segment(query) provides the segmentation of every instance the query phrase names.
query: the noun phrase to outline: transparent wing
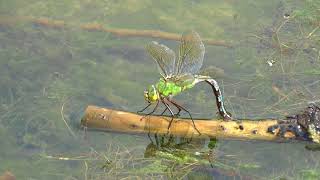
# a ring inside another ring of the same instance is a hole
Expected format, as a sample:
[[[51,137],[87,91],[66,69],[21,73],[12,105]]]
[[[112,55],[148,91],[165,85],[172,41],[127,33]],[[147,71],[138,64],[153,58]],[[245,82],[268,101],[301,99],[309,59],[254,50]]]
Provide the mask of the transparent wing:
[[[167,47],[167,46],[160,44],[157,42],[154,41],[149,44],[146,48],[148,52],[157,63],[160,74],[165,78],[171,77],[174,74],[175,70],[175,55],[174,51]]]
[[[183,34],[181,39],[181,43],[179,47],[179,57],[177,61],[176,60],[175,71],[175,75],[178,76],[185,74],[194,74],[198,73],[203,63],[203,61],[205,50],[204,44],[202,42],[198,33],[193,31],[192,32],[185,34]]]

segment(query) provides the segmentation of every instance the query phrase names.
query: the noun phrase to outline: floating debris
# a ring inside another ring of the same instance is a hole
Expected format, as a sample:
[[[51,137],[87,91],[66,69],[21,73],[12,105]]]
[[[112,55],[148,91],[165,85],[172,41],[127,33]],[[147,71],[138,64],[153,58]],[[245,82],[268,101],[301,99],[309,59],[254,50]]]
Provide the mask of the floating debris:
[[[301,139],[310,140],[317,143],[320,143],[320,107],[313,103],[311,103],[302,113],[291,116],[287,116],[287,119],[278,121],[278,124],[269,127],[268,130],[269,133],[276,134],[282,137],[285,137],[287,133],[293,133],[296,138]]]
[[[277,62],[274,60],[268,60],[266,63],[271,67]]]

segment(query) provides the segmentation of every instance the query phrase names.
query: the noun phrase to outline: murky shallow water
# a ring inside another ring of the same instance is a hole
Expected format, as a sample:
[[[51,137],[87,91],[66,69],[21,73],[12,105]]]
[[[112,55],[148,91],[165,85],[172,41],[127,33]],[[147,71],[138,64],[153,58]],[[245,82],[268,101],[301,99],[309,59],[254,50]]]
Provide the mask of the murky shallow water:
[[[317,1],[300,2],[284,1],[249,1],[245,2],[231,1],[153,1],[147,0],[139,1],[127,0],[122,2],[114,1],[22,1],[0,2],[0,119],[0,173],[9,170],[19,178],[30,179],[115,179],[125,178],[136,179],[140,177],[158,179],[178,178],[195,179],[319,179],[320,153],[306,150],[302,142],[279,143],[218,140],[213,152],[207,147],[209,140],[194,140],[181,148],[191,154],[198,152],[210,152],[211,165],[205,162],[201,165],[182,162],[178,163],[169,157],[161,155],[146,157],[146,152],[152,147],[147,136],[126,134],[85,131],[78,126],[84,109],[88,104],[92,104],[127,111],[136,111],[145,106],[143,91],[148,85],[156,82],[159,77],[155,64],[145,52],[145,45],[152,40],[167,44],[170,48],[175,48],[178,42],[142,37],[119,37],[105,32],[84,30],[81,25],[87,23],[97,23],[110,28],[151,29],[180,33],[194,29],[204,38],[224,41],[228,44],[232,44],[234,48],[206,45],[206,53],[203,67],[216,69],[212,74],[220,84],[224,91],[227,106],[235,118],[247,118],[281,117],[299,111],[310,101],[317,101],[320,96],[319,76],[320,64],[319,32],[316,25],[320,16],[317,10],[320,6]],[[177,100],[189,109],[195,117],[209,118],[215,116],[215,103],[209,87],[200,85],[178,96]],[[56,21],[47,22],[41,17]],[[71,132],[66,126],[64,119],[71,128]]]

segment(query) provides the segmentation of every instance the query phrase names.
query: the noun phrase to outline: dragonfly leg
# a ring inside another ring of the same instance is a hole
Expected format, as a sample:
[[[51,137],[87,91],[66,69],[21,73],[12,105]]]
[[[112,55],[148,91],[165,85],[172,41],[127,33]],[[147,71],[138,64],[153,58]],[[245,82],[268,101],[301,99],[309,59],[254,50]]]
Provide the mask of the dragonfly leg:
[[[162,113],[160,114],[161,116],[168,110],[167,106]]]
[[[148,116],[149,116],[155,112],[158,107],[159,103],[159,100],[158,100],[153,110],[150,112],[146,114],[144,115],[146,116],[141,117],[140,121],[141,119],[142,121],[142,119],[147,117]],[[144,110],[151,105],[151,103],[145,108],[144,109]]]
[[[175,117],[179,117],[180,115],[181,109],[178,109],[178,112],[174,114]],[[161,114],[160,113],[161,116],[165,114],[164,113],[168,110],[167,106]]]
[[[174,114],[175,117],[179,117],[180,115],[180,113],[182,109],[177,106],[175,106],[178,110],[178,112]],[[170,95],[165,98],[165,100],[169,101],[167,102],[173,101],[172,98],[173,97],[171,93]],[[168,105],[169,105],[169,104],[168,103]]]
[[[189,115],[192,121],[193,125],[195,129],[199,134],[200,135],[201,135],[200,131],[197,129],[193,119],[190,112],[185,108],[180,105],[176,102],[172,100],[167,99],[167,101],[168,101],[174,105],[179,109],[179,113],[178,111],[179,114],[181,110],[182,110],[186,111]]]
[[[158,107],[159,103],[159,100],[158,100],[155,107],[154,108],[150,113],[146,114],[148,116],[154,113]]]
[[[164,100],[165,99],[161,99],[162,103],[166,106],[166,109],[168,109],[171,115],[171,119],[168,126],[168,130],[169,130],[173,121],[174,114],[170,107],[169,106]]]
[[[146,107],[141,110],[137,111],[137,113],[141,113],[147,109],[151,104],[150,102]]]
[[[154,136],[157,148],[159,145],[159,141],[157,133],[155,133]]]
[[[151,142],[151,144],[155,144],[154,143],[150,135],[150,130],[147,135],[149,139]]]
[[[177,117],[181,116],[180,115],[180,113],[182,109],[177,107],[178,108],[178,112],[174,115]]]

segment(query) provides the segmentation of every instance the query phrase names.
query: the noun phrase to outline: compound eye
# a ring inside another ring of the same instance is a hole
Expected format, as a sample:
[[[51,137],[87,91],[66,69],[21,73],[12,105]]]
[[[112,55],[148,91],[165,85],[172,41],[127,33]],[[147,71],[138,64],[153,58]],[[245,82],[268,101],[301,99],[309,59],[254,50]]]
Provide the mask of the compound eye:
[[[149,96],[149,95],[148,91],[144,91],[144,96],[147,100]]]

